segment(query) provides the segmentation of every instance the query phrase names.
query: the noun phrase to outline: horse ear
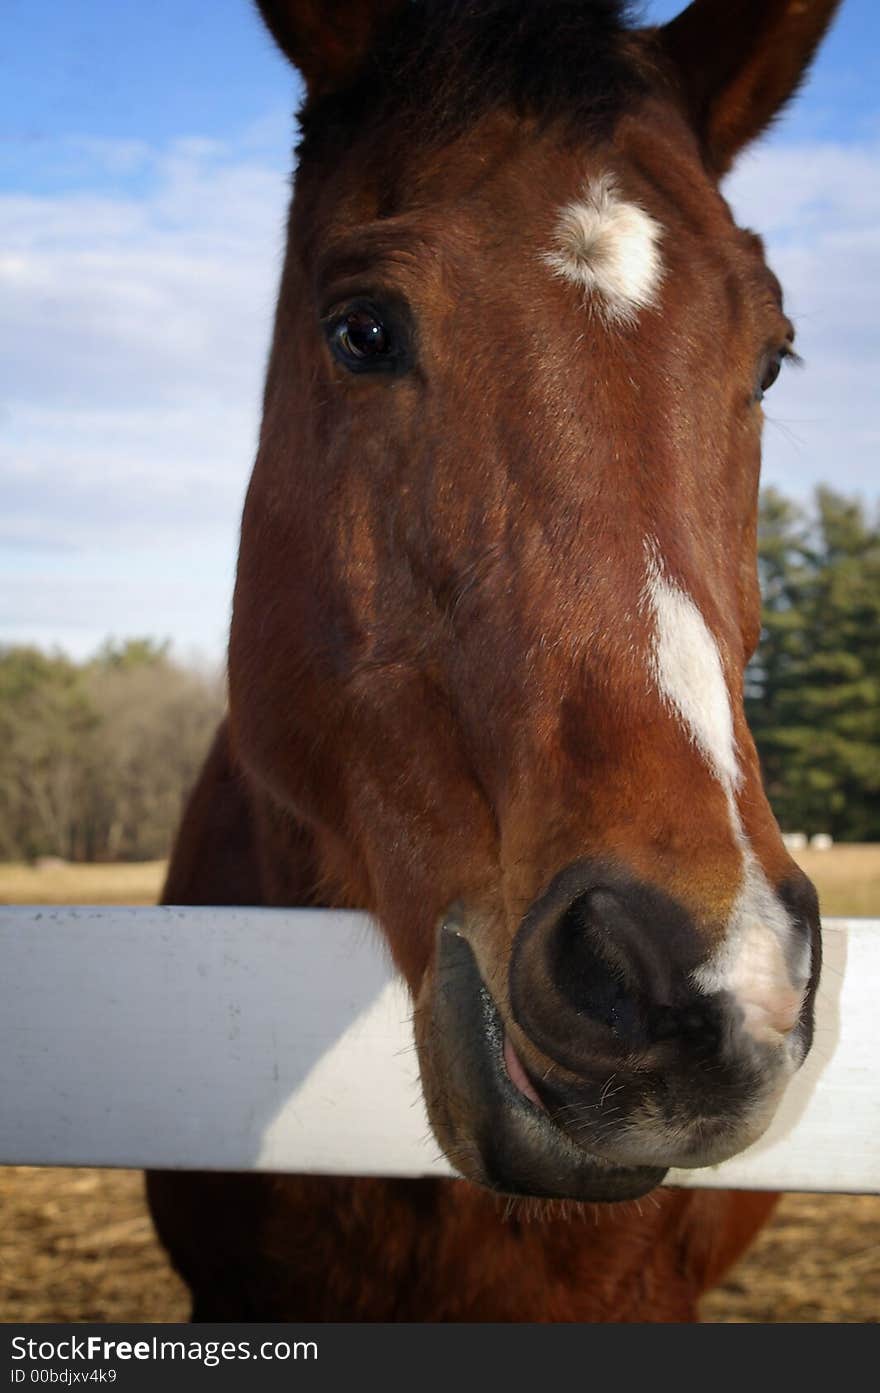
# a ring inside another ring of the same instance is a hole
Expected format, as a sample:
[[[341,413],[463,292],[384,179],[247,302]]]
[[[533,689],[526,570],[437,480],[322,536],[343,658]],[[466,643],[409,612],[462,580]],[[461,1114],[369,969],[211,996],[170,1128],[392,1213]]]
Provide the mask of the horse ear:
[[[256,0],[264,21],[282,51],[298,69],[305,80],[310,97],[321,95],[340,87],[353,75],[369,50],[376,31],[391,12],[400,7],[404,0]]]
[[[693,121],[703,141],[709,163],[719,175],[727,171],[739,151],[765,129],[793,95],[807,71],[814,54],[839,5],[841,0],[694,0],[685,11],[658,31],[658,39],[672,65]]]

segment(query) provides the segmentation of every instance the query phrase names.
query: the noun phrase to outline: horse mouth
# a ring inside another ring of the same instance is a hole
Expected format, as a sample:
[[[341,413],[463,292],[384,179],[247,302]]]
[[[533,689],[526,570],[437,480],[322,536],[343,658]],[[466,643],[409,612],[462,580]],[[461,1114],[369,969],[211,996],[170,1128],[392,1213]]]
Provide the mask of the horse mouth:
[[[553,1122],[507,1036],[498,1008],[483,980],[469,943],[451,930],[439,930],[436,982],[431,1001],[421,1009],[420,1052],[425,1097],[432,1126],[449,1158],[465,1177],[504,1194],[600,1202],[631,1200],[643,1196],[662,1182],[667,1168],[616,1164],[583,1149]]]

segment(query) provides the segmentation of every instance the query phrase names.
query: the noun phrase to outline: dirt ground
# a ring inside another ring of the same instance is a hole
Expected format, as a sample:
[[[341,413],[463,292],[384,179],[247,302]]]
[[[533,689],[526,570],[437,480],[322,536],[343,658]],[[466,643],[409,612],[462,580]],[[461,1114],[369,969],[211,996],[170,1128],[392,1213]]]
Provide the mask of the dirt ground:
[[[189,1313],[185,1289],[170,1269],[152,1233],[142,1196],[143,1180],[138,1172],[32,1168],[10,1168],[0,1174],[0,1321],[186,1321]],[[705,1299],[703,1319],[714,1322],[877,1322],[880,1311],[880,1198],[868,1197],[791,1195],[782,1200],[777,1216],[722,1287]]]
[[[139,1172],[84,1169],[0,1168],[0,1321],[177,1321],[187,1319],[187,1296],[154,1238],[142,1195],[142,1178]],[[880,1317],[880,1196],[787,1195],[774,1218],[725,1284],[704,1301],[703,1318],[713,1322],[877,1322]],[[155,900],[164,870],[161,862],[143,866],[26,868],[0,866],[0,903],[148,903]],[[817,883],[826,915],[880,915],[880,846],[840,847],[824,853],[798,853],[798,858]]]

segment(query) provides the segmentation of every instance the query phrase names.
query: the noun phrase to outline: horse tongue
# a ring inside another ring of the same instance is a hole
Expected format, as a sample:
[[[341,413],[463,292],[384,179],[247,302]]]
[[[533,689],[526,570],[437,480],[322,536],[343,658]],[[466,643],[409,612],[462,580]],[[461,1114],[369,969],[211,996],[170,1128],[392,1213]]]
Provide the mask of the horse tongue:
[[[547,1111],[531,1083],[508,1035],[506,1033],[504,1043],[503,1057],[509,1078],[516,1088],[534,1105],[543,1111]]]

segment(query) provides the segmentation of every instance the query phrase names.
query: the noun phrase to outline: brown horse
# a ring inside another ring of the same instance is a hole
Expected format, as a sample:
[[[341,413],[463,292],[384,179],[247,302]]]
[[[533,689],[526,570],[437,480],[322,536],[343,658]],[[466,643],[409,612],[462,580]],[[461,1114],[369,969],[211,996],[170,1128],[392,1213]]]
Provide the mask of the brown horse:
[[[739,150],[766,127],[797,86],[836,8],[836,0],[697,0],[665,28],[633,29],[615,0],[260,0],[268,27],[307,81],[299,159],[257,459],[244,514],[230,649],[230,708],[184,818],[164,896],[169,902],[350,906],[372,911],[413,994],[420,1072],[433,1130],[463,1180],[152,1175],[152,1212],[202,1318],[409,1320],[683,1320],[772,1209],[773,1197],[660,1190],[666,1168],[710,1165],[741,1150],[761,1133],[809,1047],[821,949],[815,892],[786,854],[765,797],[743,710],[743,673],[760,631],[755,532],[763,398],[792,349],[793,331],[758,237],[736,226],[717,184]],[[490,1193],[572,1199],[531,1211]]]

